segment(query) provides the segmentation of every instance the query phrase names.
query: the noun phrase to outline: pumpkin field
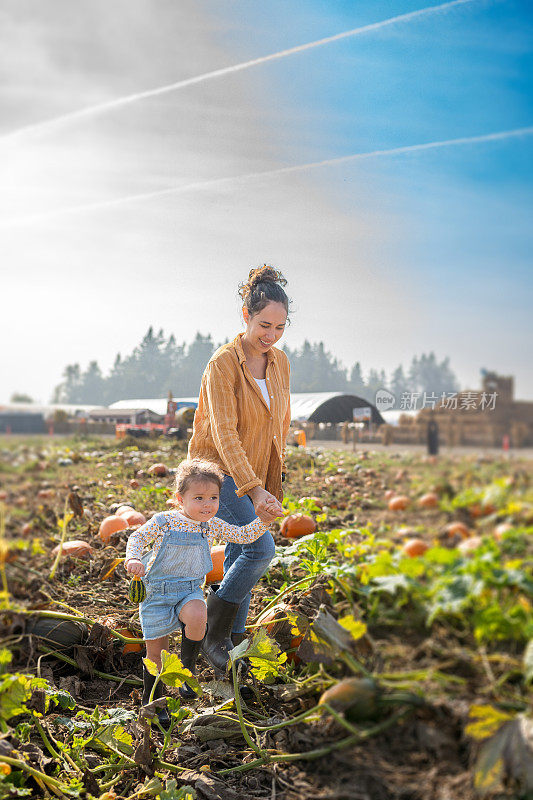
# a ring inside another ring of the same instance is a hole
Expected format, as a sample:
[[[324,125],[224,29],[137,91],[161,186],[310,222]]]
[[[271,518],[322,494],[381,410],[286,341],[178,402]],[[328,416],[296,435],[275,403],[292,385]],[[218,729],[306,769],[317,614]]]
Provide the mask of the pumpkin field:
[[[248,619],[248,639],[233,650],[227,677],[218,680],[201,656],[197,673],[201,696],[191,703],[180,699],[177,690],[183,681],[194,682],[179,660],[179,635],[175,636],[157,679],[167,685],[172,725],[168,732],[157,725],[157,703],[140,706],[143,648],[135,592],[123,567],[127,536],[154,513],[173,506],[173,471],[186,452],[182,442],[97,439],[9,438],[0,444],[0,798],[47,797],[117,800],[121,798],[206,799],[269,798],[273,800],[457,800],[533,797],[533,727],[531,686],[533,682],[533,464],[517,454],[510,458],[453,454],[431,459],[418,453],[334,452],[289,447],[283,518],[272,524],[277,556],[255,589]],[[222,546],[215,546],[209,582],[221,580]],[[251,674],[242,669],[244,658],[251,660]]]

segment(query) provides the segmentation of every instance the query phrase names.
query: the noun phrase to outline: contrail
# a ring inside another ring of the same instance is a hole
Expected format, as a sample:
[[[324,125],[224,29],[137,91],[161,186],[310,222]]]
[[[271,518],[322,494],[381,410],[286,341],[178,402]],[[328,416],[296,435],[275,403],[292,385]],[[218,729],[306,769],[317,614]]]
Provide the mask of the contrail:
[[[421,151],[466,144],[473,144],[504,140],[510,138],[524,136],[533,134],[533,126],[475,136],[457,138],[360,153],[314,162],[268,170],[180,185],[161,190],[124,196],[115,199],[62,208],[54,211],[8,219],[0,224],[0,228],[16,227],[75,214],[119,206],[128,203],[162,197],[166,195],[175,195],[198,189],[218,188],[235,183],[266,177],[299,172],[315,168],[333,166],[360,160]]]
[[[155,97],[216,78],[248,69],[265,63],[283,58],[344,39],[441,11],[445,11],[456,6],[476,1],[474,0],[453,0],[436,6],[432,6],[396,16],[385,20],[342,32],[338,34],[234,65],[152,89],[135,93],[66,113],[44,121],[28,125],[0,136],[0,143],[13,141],[30,135],[48,132],[82,119],[98,115],[148,98]]]

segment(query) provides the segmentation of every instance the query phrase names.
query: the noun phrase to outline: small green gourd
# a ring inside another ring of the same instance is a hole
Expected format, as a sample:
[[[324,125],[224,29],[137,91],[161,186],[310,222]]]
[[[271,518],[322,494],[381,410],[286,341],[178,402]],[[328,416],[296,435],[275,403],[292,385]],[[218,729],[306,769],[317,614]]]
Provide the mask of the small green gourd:
[[[132,604],[136,604],[141,603],[145,599],[146,595],[146,590],[145,586],[143,582],[139,577],[136,576],[132,578],[129,587],[129,599]]]

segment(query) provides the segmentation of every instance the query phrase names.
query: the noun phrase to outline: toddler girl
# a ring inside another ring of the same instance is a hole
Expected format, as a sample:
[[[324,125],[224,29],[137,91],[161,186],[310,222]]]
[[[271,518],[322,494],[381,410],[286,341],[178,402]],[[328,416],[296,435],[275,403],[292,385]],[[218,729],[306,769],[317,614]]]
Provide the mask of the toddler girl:
[[[201,585],[212,566],[210,547],[214,539],[224,542],[249,543],[258,539],[269,527],[257,518],[247,525],[239,526],[228,524],[215,516],[219,506],[219,495],[224,475],[217,465],[205,460],[192,459],[181,462],[176,473],[176,497],[181,509],[158,513],[132,533],[127,542],[125,566],[127,573],[144,578],[146,597],[138,608],[148,657],[161,669],[161,651],[169,648],[169,635],[182,628],[181,661],[194,675],[196,662],[206,630],[206,606]],[[144,667],[142,704],[147,704],[155,678]],[[179,689],[181,696],[188,699],[196,697],[196,693],[185,683]],[[159,712],[160,723],[168,726],[170,720],[165,709]],[[156,697],[162,696],[162,683],[156,685]],[[151,541],[153,546],[143,555],[143,550]]]

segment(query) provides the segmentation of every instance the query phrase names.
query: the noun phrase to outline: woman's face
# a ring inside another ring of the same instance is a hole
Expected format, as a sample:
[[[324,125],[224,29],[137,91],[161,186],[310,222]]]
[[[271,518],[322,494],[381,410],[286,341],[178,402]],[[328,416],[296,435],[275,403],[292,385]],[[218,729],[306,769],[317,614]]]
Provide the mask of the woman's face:
[[[265,354],[283,335],[287,319],[287,311],[282,303],[272,301],[267,304],[264,309],[250,317],[248,310],[243,307],[243,315],[246,325],[246,338],[247,342],[253,349],[259,353]]]

